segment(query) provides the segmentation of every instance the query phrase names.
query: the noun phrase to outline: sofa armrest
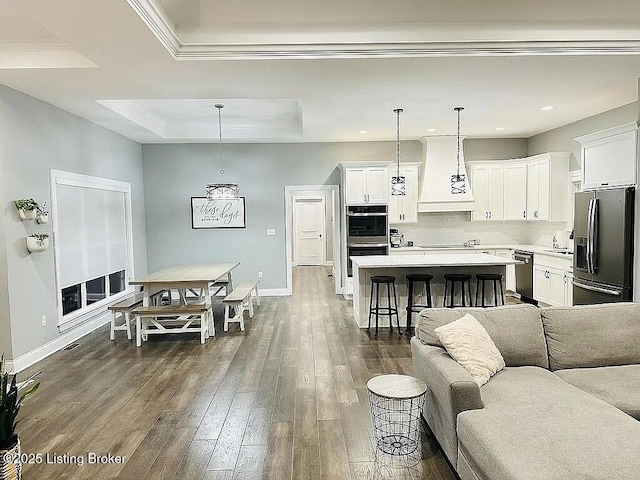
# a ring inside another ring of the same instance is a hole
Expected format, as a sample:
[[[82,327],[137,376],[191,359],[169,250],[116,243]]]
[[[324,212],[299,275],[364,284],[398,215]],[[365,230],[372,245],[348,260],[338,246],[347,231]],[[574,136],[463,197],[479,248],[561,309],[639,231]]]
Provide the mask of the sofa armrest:
[[[478,385],[464,368],[449,356],[443,348],[423,344],[414,336],[411,341],[411,346],[414,369],[414,375],[427,383],[427,398],[423,413],[425,419],[451,463],[455,466],[457,461],[457,447],[456,420],[458,414],[463,411],[484,408]]]

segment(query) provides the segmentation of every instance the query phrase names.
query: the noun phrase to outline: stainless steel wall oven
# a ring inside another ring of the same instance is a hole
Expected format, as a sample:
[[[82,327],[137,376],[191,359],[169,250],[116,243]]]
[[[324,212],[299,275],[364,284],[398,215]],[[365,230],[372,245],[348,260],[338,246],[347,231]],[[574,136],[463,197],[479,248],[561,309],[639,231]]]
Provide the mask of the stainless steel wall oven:
[[[350,256],[378,255],[387,255],[389,243],[388,236],[388,214],[386,205],[369,205],[367,206],[347,206],[346,216],[347,232],[347,276],[352,277],[352,264]]]

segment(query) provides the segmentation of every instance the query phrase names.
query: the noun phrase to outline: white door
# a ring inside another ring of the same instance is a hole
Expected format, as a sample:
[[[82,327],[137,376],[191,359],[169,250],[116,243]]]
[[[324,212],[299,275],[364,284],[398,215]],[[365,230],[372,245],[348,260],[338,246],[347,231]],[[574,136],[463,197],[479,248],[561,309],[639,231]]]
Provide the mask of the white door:
[[[294,199],[294,215],[293,219],[294,231],[294,261],[296,265],[316,265],[320,266],[325,264],[325,198],[317,198],[315,199]]]

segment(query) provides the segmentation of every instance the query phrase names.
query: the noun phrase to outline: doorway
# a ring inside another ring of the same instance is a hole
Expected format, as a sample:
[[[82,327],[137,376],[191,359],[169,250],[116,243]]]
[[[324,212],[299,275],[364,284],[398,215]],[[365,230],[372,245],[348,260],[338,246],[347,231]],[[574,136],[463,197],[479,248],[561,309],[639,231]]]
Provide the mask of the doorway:
[[[325,266],[327,254],[326,249],[326,223],[325,221],[326,199],[324,195],[319,197],[302,197],[294,196],[293,223],[293,251],[294,265],[317,266]]]
[[[288,294],[292,294],[292,268],[296,265],[324,265],[329,275],[333,276],[336,294],[343,293],[340,242],[340,222],[339,210],[340,206],[339,189],[338,185],[311,185],[309,186],[285,186],[285,230],[287,282],[286,289]]]

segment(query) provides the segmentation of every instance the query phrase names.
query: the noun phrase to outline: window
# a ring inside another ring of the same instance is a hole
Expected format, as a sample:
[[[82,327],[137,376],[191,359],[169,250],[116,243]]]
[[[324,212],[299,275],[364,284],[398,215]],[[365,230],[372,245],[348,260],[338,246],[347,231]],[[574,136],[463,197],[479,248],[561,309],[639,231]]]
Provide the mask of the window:
[[[129,183],[53,170],[51,171],[53,232],[56,272],[59,295],[59,328],[63,331],[103,312],[107,305],[128,294],[132,290],[127,287],[127,281],[133,274],[130,193]]]

